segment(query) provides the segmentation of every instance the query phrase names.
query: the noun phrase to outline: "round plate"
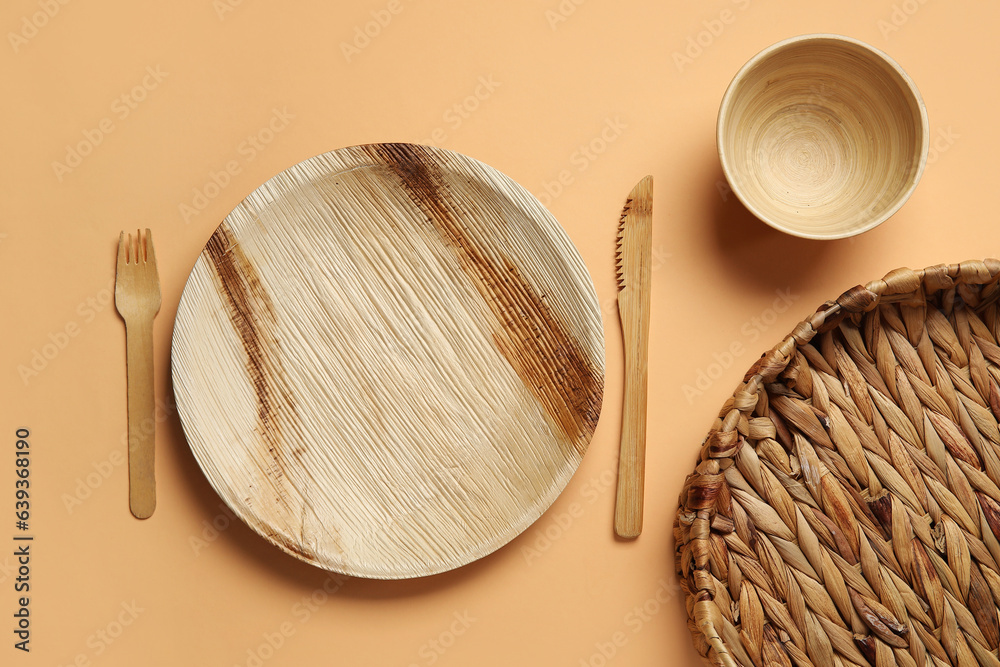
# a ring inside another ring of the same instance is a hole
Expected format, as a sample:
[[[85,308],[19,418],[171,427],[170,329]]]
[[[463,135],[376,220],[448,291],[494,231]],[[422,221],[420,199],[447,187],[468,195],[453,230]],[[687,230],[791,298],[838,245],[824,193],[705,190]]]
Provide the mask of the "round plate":
[[[593,434],[600,412],[604,378],[604,343],[599,303],[583,262],[559,224],[529,192],[487,165],[451,151],[407,144],[376,144],[336,150],[307,160],[275,176],[247,197],[220,225],[197,260],[178,307],[172,349],[172,373],[178,409],[189,444],[211,484],[237,515],[268,540],[296,557],[329,570],[369,578],[407,578],[447,571],[495,551],[529,526],[549,507],[577,468]]]

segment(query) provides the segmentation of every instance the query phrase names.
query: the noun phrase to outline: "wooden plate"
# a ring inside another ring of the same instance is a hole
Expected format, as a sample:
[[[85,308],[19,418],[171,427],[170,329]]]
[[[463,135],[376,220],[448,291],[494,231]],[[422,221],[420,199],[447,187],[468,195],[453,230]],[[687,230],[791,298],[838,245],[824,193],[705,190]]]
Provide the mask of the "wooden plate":
[[[311,158],[275,176],[247,197],[221,224],[198,259],[179,303],[172,348],[173,384],[185,434],[202,469],[220,496],[251,527],[287,553],[326,569],[370,578],[407,578],[447,571],[495,551],[529,526],[549,507],[577,468],[593,434],[600,413],[604,376],[604,343],[599,303],[583,262],[559,224],[529,192],[487,165],[451,151],[407,144],[376,144],[342,149]]]

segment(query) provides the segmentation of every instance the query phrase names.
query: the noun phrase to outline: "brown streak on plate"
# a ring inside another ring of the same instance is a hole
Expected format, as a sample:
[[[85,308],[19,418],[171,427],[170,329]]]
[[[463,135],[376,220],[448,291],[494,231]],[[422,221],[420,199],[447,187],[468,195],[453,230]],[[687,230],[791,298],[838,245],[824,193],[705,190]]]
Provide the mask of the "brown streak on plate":
[[[278,532],[268,532],[267,537],[275,542],[289,553],[305,561],[310,562],[315,560],[316,554],[301,543],[297,543]]]
[[[260,281],[255,269],[247,259],[238,243],[232,240],[225,223],[216,230],[208,242],[206,248],[225,298],[229,317],[242,342],[247,359],[247,369],[258,398],[258,420],[266,425],[271,419],[271,393],[266,368],[262,336],[255,321],[258,316],[256,302],[263,306],[263,311],[273,320],[270,299],[260,285]]]
[[[238,242],[234,241],[224,222],[207,242],[206,250],[226,303],[228,316],[243,345],[246,358],[246,369],[258,399],[257,414],[257,428],[266,445],[271,462],[264,473],[274,480],[282,502],[291,510],[285,484],[278,482],[284,475],[283,457],[285,446],[278,417],[280,410],[293,408],[288,392],[276,382],[268,357],[267,344],[272,341],[258,323],[267,322],[272,328],[276,324],[272,303],[255,268],[245,255]],[[293,448],[291,454],[297,457],[300,453]]]
[[[497,319],[498,329],[493,336],[495,344],[524,384],[577,451],[583,454],[594,432],[600,412],[604,383],[588,361],[587,356],[544,300],[511,262],[504,258],[502,267],[490,259],[465,236],[463,226],[448,202],[447,186],[434,159],[416,146],[408,144],[384,144],[374,147],[375,157],[386,164],[401,180],[409,195],[454,250],[463,268]]]

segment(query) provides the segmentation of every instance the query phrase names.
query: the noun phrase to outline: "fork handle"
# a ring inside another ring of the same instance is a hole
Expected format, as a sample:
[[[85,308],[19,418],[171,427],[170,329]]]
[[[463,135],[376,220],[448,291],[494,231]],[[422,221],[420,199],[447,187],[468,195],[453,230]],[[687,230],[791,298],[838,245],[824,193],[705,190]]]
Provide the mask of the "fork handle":
[[[146,519],[153,514],[156,502],[154,464],[155,446],[155,403],[153,377],[153,326],[151,320],[144,318],[126,322],[127,390],[130,509],[135,518]]]

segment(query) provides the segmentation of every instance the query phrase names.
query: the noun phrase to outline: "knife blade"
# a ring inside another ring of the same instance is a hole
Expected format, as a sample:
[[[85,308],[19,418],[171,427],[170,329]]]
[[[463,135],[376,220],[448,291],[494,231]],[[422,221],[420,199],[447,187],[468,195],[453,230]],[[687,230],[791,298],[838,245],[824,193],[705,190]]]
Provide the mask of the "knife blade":
[[[627,199],[620,219],[617,240],[617,273],[619,314],[622,328],[625,363],[623,410],[615,516],[615,533],[622,538],[636,538],[642,532],[648,362],[648,337],[650,305],[651,241],[653,178],[647,174],[633,189]]]

